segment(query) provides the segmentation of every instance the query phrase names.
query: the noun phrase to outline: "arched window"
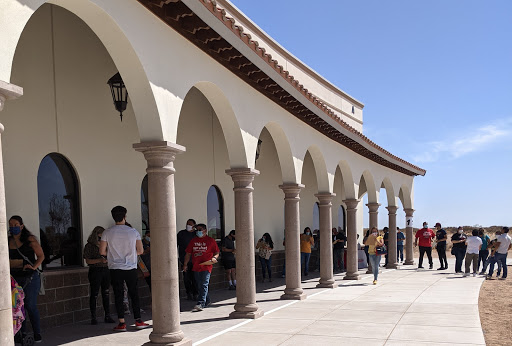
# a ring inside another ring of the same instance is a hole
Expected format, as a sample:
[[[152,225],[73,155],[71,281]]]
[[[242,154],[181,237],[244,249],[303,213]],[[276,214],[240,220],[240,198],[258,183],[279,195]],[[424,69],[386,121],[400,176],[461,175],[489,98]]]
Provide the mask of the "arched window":
[[[342,227],[340,228],[346,231],[346,226],[345,211],[344,207],[340,205],[338,209],[338,227]]]
[[[39,167],[37,180],[38,192],[40,236],[41,243],[45,256],[44,266],[48,268],[55,268],[65,266],[76,266],[82,264],[82,233],[80,217],[80,201],[78,180],[74,169],[66,158],[56,153],[51,153],[43,158]]]
[[[208,235],[214,239],[220,244],[223,239],[225,235],[224,214],[224,204],[222,195],[220,191],[217,186],[213,185],[208,189],[207,200],[207,221]]]
[[[144,235],[146,231],[150,229],[149,226],[149,220],[148,187],[148,177],[146,174],[141,185],[141,216],[142,222],[142,232]]]
[[[320,229],[319,228],[319,203],[317,202],[314,203],[313,212],[313,218],[312,231]]]

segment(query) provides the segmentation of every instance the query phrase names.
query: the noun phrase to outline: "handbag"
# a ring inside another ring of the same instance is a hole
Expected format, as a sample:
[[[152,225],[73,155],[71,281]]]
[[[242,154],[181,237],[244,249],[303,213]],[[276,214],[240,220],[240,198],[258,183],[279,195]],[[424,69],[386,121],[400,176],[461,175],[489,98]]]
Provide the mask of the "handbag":
[[[386,245],[384,245],[376,247],[376,255],[383,255],[387,254],[387,249]]]
[[[42,271],[38,269],[36,269],[39,275],[40,284],[39,295],[45,295],[44,280],[44,276]],[[34,265],[19,249],[16,243],[16,248],[18,252],[26,262],[32,266],[34,266]],[[32,276],[30,280],[25,284],[25,286],[29,284],[28,283],[30,283],[32,279]]]

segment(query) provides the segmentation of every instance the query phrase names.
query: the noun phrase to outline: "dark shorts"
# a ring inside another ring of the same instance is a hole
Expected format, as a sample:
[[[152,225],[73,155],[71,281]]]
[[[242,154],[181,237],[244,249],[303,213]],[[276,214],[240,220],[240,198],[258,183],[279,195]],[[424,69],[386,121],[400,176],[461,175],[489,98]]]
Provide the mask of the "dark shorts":
[[[224,259],[222,262],[223,265],[225,270],[227,270],[231,269],[236,268],[236,263],[235,259]]]

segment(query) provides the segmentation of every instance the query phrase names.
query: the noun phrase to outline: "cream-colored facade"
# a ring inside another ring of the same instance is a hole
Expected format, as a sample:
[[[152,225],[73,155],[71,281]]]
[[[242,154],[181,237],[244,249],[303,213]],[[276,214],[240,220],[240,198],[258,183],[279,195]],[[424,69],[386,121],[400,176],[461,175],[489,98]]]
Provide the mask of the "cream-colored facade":
[[[349,273],[357,280],[357,273],[350,272],[351,264],[357,265],[355,255],[355,233],[362,234],[364,214],[362,196],[367,193],[369,204],[381,203],[379,211],[388,214],[384,207],[402,207],[412,216],[414,175],[424,175],[425,171],[387,153],[363,137],[363,104],[324,79],[277,44],[227,1],[187,0],[175,1],[95,0],[1,0],[0,5],[0,30],[3,40],[0,50],[0,100],[5,106],[0,118],[5,130],[2,136],[5,195],[5,205],[0,210],[0,226],[4,227],[6,215],[22,215],[27,226],[34,231],[39,227],[37,174],[42,159],[49,153],[59,153],[69,160],[79,179],[81,232],[84,244],[94,225],[111,225],[110,209],[118,203],[127,207],[129,221],[141,230],[141,184],[149,164],[150,193],[149,198],[153,241],[158,230],[161,246],[151,254],[169,257],[170,269],[153,268],[153,277],[159,277],[162,285],[153,290],[154,342],[187,343],[177,325],[159,324],[163,309],[173,309],[179,322],[179,302],[177,298],[177,261],[174,255],[175,233],[184,226],[188,217],[206,223],[208,189],[214,184],[223,195],[225,230],[237,229],[238,257],[247,260],[247,276],[239,276],[235,317],[257,317],[261,315],[253,298],[254,284],[254,240],[269,231],[280,251],[286,225],[287,257],[293,259],[294,252],[288,248],[298,244],[298,231],[313,224],[313,205],[320,200],[332,216],[320,211],[320,227],[330,233],[328,225],[338,225],[338,206],[347,208],[347,232],[354,242],[349,241]],[[207,54],[149,10],[174,6],[186,6],[267,76],[315,115],[351,141],[349,146],[342,145],[292,114]],[[305,93],[244,41],[236,27],[227,25],[224,16],[231,17],[291,75],[309,90]],[[106,81],[119,70],[129,92],[128,107],[120,123]],[[288,298],[302,299],[299,264],[287,261]],[[291,203],[285,208],[284,192],[301,183],[298,215]],[[7,282],[5,234],[0,243],[2,286]],[[1,297],[2,336],[8,325],[6,296]],[[332,274],[332,262],[324,267],[321,283],[328,287]],[[356,146],[391,164],[386,166],[357,152]],[[323,105],[311,101],[308,92],[316,96]],[[164,169],[174,182],[159,175]],[[173,297],[161,305],[162,297]],[[239,196],[232,191],[239,184]],[[378,195],[383,186],[387,195]],[[149,156],[156,152],[159,160]],[[322,256],[330,256],[327,248]],[[5,338],[2,345],[12,342]],[[412,264],[412,252],[407,257]]]

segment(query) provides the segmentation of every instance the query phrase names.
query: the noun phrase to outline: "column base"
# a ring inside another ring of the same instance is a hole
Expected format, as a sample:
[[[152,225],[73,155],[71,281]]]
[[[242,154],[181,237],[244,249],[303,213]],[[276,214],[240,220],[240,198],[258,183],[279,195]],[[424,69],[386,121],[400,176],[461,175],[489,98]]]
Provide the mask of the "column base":
[[[192,340],[188,338],[183,337],[180,341],[175,341],[177,337],[177,333],[160,334],[153,332],[151,332],[149,337],[150,339],[150,343],[148,344],[170,345],[191,346],[192,346]],[[183,331],[182,333],[181,330],[179,334],[183,335]]]
[[[402,264],[407,265],[413,265],[415,264],[414,260],[407,260]]]
[[[359,280],[361,279],[358,273],[350,273],[352,274],[347,273],[343,279],[344,280]]]
[[[323,280],[322,281],[322,278],[316,286],[318,288],[334,288],[335,286],[335,282],[333,279]]]
[[[285,300],[304,300],[308,297],[307,296],[305,293],[295,294],[288,294],[284,293],[286,294],[281,295],[280,299]]]
[[[263,316],[264,314],[265,313],[261,310],[259,309],[255,311],[234,311],[230,313],[229,318],[236,319],[257,319]]]
[[[388,263],[388,266],[387,264],[386,269],[397,269],[400,267],[395,263]]]

